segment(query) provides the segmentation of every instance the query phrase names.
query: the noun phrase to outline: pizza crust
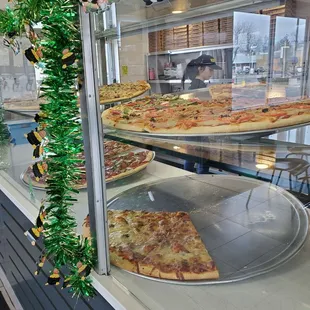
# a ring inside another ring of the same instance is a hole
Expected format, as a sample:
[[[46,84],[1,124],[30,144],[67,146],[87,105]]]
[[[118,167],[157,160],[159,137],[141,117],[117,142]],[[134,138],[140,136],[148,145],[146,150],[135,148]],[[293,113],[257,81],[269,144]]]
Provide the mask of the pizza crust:
[[[144,131],[144,125],[141,121],[141,123],[131,124],[127,123],[122,123],[116,122],[110,119],[110,109],[106,109],[108,110],[103,111],[102,116],[102,123],[107,126],[109,127],[113,127],[119,129],[132,131],[136,131],[140,132]]]
[[[172,271],[174,272],[164,272],[157,268],[151,265],[147,265],[142,263],[135,264],[128,260],[118,256],[116,253],[110,251],[110,260],[113,265],[122,269],[132,272],[156,278],[182,281],[186,280],[190,281],[199,280],[210,280],[214,279],[215,280],[219,278],[219,271],[217,270],[204,272],[202,273],[185,272],[177,271],[179,272]]]
[[[218,270],[203,272],[204,273],[182,272],[181,271],[175,272],[164,272],[159,269],[156,267],[150,265],[140,264],[139,265],[139,273],[144,275],[153,277],[157,278],[173,280],[177,280],[181,281],[186,280],[206,280],[217,279],[219,278],[219,274]]]
[[[153,129],[147,128],[147,131],[153,133],[162,133],[164,134],[168,133],[173,134],[194,134],[215,133],[223,133],[236,132],[240,131],[238,125],[222,125],[220,126],[206,126],[194,127],[187,129],[176,128],[162,129]]]
[[[113,265],[125,270],[136,273],[138,272],[138,268],[136,264],[134,264],[130,261],[119,256],[115,253],[110,251],[110,260]]]
[[[243,132],[246,131],[252,131],[263,130],[274,129],[295,125],[302,125],[302,124],[310,121],[310,115],[305,114],[301,115],[294,115],[289,118],[283,119],[278,119],[277,121],[273,122],[271,122],[267,117],[265,121],[255,122],[247,122],[239,124],[239,131]]]
[[[101,119],[102,117],[102,123],[107,126],[114,127],[116,124],[117,123],[109,118],[110,112],[108,108],[107,110],[103,111],[102,114]]]
[[[145,131],[144,128],[144,124],[142,123],[131,124],[121,123],[116,123],[112,126],[115,128],[124,130],[133,131],[141,132]]]
[[[193,127],[188,129],[176,128],[160,128],[156,129],[148,127],[145,128],[147,132],[153,133],[164,134],[204,134],[227,133],[228,136],[229,133],[240,132],[244,132],[264,130],[272,129],[290,126],[295,125],[301,125],[310,121],[310,114],[304,114],[302,115],[294,115],[289,118],[285,119],[280,119],[272,123],[267,117],[265,121],[253,122],[245,122],[237,124],[231,124],[215,126],[201,126]]]

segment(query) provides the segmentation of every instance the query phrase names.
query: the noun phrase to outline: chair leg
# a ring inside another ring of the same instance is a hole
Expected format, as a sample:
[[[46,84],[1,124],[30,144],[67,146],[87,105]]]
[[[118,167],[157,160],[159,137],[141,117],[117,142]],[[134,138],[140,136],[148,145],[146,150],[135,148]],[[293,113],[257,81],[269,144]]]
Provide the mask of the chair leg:
[[[279,182],[283,171],[280,171],[280,172],[277,179],[276,185],[278,185]]]
[[[292,190],[292,176],[290,172],[289,177],[289,182],[290,190]]]
[[[273,171],[270,182],[272,184],[273,183],[273,179],[275,174],[275,170],[273,170]]]

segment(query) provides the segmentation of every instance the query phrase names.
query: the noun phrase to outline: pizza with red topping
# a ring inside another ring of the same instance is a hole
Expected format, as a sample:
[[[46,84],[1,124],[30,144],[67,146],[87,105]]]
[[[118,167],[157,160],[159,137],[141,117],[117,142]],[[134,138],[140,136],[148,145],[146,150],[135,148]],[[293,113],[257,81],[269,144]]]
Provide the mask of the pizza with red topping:
[[[108,210],[109,239],[110,245],[110,259],[112,264],[128,271],[137,273],[156,278],[178,280],[182,281],[187,280],[218,279],[219,273],[215,265],[191,220],[189,214],[185,212],[155,212],[124,210]],[[88,216],[84,223],[84,237],[90,237],[89,222]]]
[[[177,96],[156,96],[152,97],[147,97],[125,104],[121,104],[104,111],[102,115],[102,120],[105,125],[116,128],[133,131],[167,134],[198,134],[219,133],[244,132],[276,128],[305,123],[310,121],[310,98],[292,102],[288,99],[283,99],[281,102],[277,101],[271,102],[261,105],[260,100],[257,101],[259,107],[252,107],[256,102],[250,102],[247,104],[244,100],[238,105],[230,99],[227,99],[203,101],[196,98],[192,99],[182,99]]]
[[[110,140],[104,140],[105,152],[105,174],[106,182],[111,182],[134,174],[144,169],[154,158],[154,152],[144,150],[135,148],[132,145],[128,145],[123,143]],[[33,186],[40,188],[47,188],[48,171],[39,179],[35,176],[32,170],[32,166],[29,166],[22,177],[24,182],[27,184],[31,182]],[[84,163],[78,166],[82,172],[79,180],[76,181],[75,188],[80,189],[87,187],[86,173]],[[85,156],[82,154],[78,157],[83,160]]]
[[[131,151],[134,147],[134,146],[116,141],[110,140],[104,140],[104,154],[105,158],[109,158],[129,151],[130,149]]]
[[[105,174],[106,182],[109,182],[117,180],[133,174],[144,169],[152,161],[154,154],[150,151],[140,151],[138,152],[130,152],[125,154],[113,156],[113,157],[105,159]]]

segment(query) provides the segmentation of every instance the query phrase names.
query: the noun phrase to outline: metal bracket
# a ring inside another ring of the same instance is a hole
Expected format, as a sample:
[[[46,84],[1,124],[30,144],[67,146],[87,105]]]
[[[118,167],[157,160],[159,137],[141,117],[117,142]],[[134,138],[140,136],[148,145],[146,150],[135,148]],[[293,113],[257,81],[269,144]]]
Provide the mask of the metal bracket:
[[[86,161],[86,171],[88,190],[88,200],[91,231],[92,239],[97,251],[97,264],[95,270],[98,274],[109,274],[110,270],[109,250],[108,241],[108,225],[107,214],[105,175],[104,164],[103,133],[101,119],[98,90],[98,75],[96,63],[94,28],[94,16],[91,14],[86,14],[80,7],[80,17],[82,41],[84,70],[84,84],[82,88],[80,96],[81,116],[83,132],[84,146],[84,150]]]

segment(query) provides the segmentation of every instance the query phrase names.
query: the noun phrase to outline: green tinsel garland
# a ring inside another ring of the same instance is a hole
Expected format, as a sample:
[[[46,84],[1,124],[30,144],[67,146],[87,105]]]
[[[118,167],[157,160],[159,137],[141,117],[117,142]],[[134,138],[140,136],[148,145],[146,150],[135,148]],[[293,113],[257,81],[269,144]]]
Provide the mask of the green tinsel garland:
[[[16,0],[14,10],[8,9],[0,13],[0,32],[5,33],[12,30],[23,29],[25,23],[29,23],[41,21],[43,26],[42,34],[43,38],[34,43],[42,47],[43,57],[42,61],[45,65],[44,73],[46,77],[41,88],[48,103],[40,106],[44,116],[40,121],[40,125],[47,132],[48,144],[45,149],[50,155],[44,158],[48,165],[48,182],[46,202],[44,208],[45,215],[44,224],[44,258],[52,258],[57,273],[65,264],[71,269],[70,274],[66,278],[64,286],[70,287],[70,291],[77,295],[94,296],[94,290],[88,277],[89,272],[94,264],[94,250],[90,243],[77,235],[75,231],[76,227],[76,220],[71,214],[71,208],[77,200],[73,196],[79,192],[74,189],[74,184],[80,179],[81,170],[76,166],[82,162],[78,155],[83,151],[82,137],[76,87],[78,75],[83,71],[79,62],[73,60],[81,60],[81,46],[79,29],[78,6],[78,0]]]

